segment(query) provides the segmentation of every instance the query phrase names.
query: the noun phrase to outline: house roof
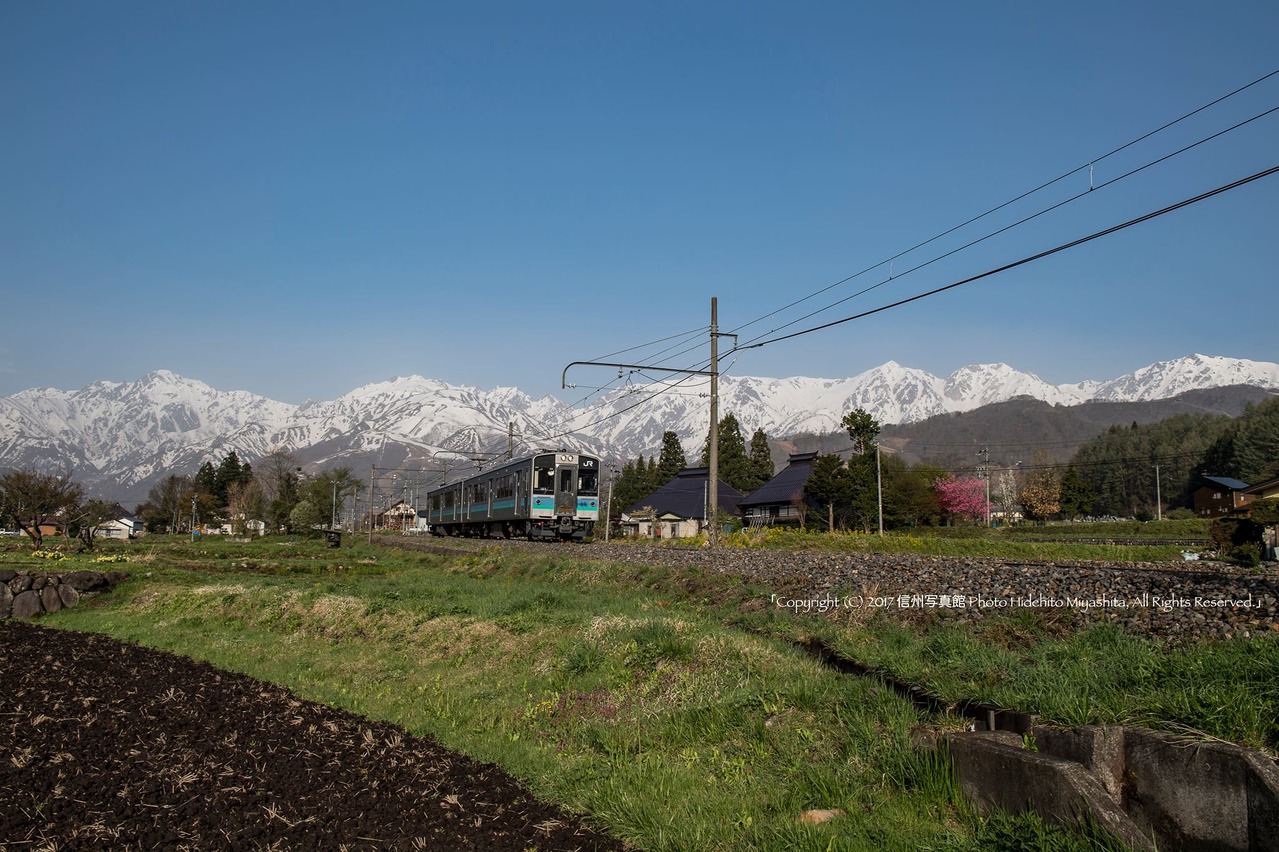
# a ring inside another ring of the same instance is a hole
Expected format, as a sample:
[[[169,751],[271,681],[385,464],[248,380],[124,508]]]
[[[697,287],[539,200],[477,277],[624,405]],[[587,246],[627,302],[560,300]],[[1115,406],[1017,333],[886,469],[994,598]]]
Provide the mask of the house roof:
[[[676,477],[649,495],[636,502],[625,510],[629,514],[644,508],[651,508],[659,515],[673,515],[683,518],[705,518],[705,487],[709,479],[707,467],[682,469]],[[744,495],[720,479],[718,483],[718,505],[721,510],[736,514],[738,505]]]
[[[1244,489],[1246,493],[1259,495],[1275,489],[1279,486],[1279,477],[1275,477],[1252,485]]]
[[[1236,479],[1225,477],[1202,476],[1202,480],[1226,488],[1230,490],[1241,491],[1249,488],[1248,484]]]
[[[790,504],[796,495],[803,493],[804,486],[812,471],[812,465],[818,454],[817,452],[790,455],[787,466],[762,486],[740,501],[739,505],[743,507],[770,504]]]

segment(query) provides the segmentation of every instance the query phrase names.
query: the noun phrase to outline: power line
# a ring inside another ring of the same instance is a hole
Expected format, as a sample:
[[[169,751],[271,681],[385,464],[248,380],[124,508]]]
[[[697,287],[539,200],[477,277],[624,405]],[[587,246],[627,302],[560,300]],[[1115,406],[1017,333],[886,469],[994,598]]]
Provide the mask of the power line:
[[[933,242],[1056,183],[1145,140],[1278,74],[1279,68],[1176,118],[1152,130],[1046,182],[934,236],[922,241],[911,247],[887,259],[843,279],[765,315],[739,326],[738,329],[744,328],[766,319],[870,271]],[[783,336],[761,341],[757,339],[735,349],[759,348],[773,343],[819,330],[876,313],[933,295],[1033,261],[1122,229],[1206,198],[1268,174],[1274,170],[1271,170],[1240,182],[1183,202],[1112,228],[1055,248],[1039,254],[971,278],[888,305],[863,313]],[[855,297],[895,279],[962,250],[1044,214],[1093,191],[1091,186],[1089,191],[1081,193],[1011,225],[1007,226],[959,248],[946,253],[901,274],[892,276],[884,281],[858,293],[840,300],[819,310],[778,328],[785,328]],[[1108,186],[1147,168],[1171,158],[1271,113],[1279,108],[1276,107],[1203,139],[1104,183],[1097,188]],[[544,440],[554,440],[609,420],[631,410],[663,393],[668,392],[687,381],[686,378],[664,387],[636,403],[576,428],[549,436]],[[667,341],[684,341],[690,337],[704,332],[706,327],[700,327],[620,350],[601,357],[596,360],[642,349]],[[688,346],[668,356],[664,361],[669,361],[683,354],[693,351],[697,346]],[[668,353],[680,346],[678,342],[653,354],[652,358]],[[595,406],[584,410],[583,415],[599,408]],[[600,393],[609,386],[595,389]],[[582,401],[594,395],[589,393]],[[578,418],[569,419],[569,424]],[[704,367],[706,362],[698,362]]]
[[[1176,118],[1142,135],[1012,198],[891,256],[762,316],[736,327],[733,331],[739,331],[846,283],[934,242],[1080,172],[1164,131],[1278,74],[1278,68],[1238,88]]]
[[[902,272],[891,275],[883,280],[761,334],[746,343],[752,343],[764,337],[808,319],[924,268],[1070,204],[1095,192],[1104,189],[1154,166],[1180,155],[1278,111],[1279,106],[1275,106],[1251,117],[1128,171],[1102,183],[1088,188],[1029,215],[916,265]]]
[[[1112,234],[1238,188],[1271,175],[1279,170],[1278,165],[1257,173],[1116,225],[965,279],[876,308],[816,326],[781,336],[743,345],[738,349],[753,349],[801,336],[876,314],[960,287],[1039,260]]]

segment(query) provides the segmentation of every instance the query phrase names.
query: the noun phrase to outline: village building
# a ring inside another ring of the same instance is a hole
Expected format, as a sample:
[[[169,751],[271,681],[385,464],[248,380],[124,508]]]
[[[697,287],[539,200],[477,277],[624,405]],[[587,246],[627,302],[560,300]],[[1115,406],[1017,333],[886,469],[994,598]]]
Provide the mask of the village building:
[[[624,510],[621,521],[622,535],[661,538],[683,538],[697,536],[706,530],[709,474],[708,467],[682,469],[672,480]],[[738,505],[744,495],[719,479],[717,501],[720,513],[735,516],[739,514]]]
[[[804,490],[818,452],[790,454],[787,466],[767,482],[741,500],[738,505],[743,517],[744,524],[749,527],[764,527],[778,525],[803,526],[809,510],[814,509],[816,504],[806,495]]]

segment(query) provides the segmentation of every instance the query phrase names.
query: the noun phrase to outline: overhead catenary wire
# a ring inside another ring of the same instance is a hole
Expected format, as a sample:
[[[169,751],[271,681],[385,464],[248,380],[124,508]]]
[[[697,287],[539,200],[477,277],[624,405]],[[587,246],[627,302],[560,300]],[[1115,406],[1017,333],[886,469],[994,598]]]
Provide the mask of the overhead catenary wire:
[[[935,241],[1025,198],[1125,150],[1278,74],[1276,69],[1140,136],[1084,163],[1040,185],[894,255],[889,258],[756,319],[738,326],[734,331],[750,326],[792,307]],[[758,337],[729,351],[761,347],[870,315],[942,292],[1053,254],[1122,229],[1234,187],[1231,185],[1147,215],[1036,255],[952,284],[856,315],[779,337],[762,340]],[[1095,190],[1112,184],[1267,115],[1279,109],[1275,107],[1148,163],[1066,200],[963,246],[924,263],[904,273],[898,273],[887,280],[894,280],[936,261],[1046,213]],[[706,332],[706,327],[700,327],[600,356],[598,360],[616,355],[639,350],[668,341],[679,341],[649,356],[655,358],[676,349],[689,338]],[[557,439],[616,417],[639,406],[646,401],[685,383],[689,376],[654,392],[643,400],[578,427],[550,436],[547,440]],[[785,328],[849,300],[850,296],[780,327]],[[693,351],[697,346],[688,346],[656,362],[656,366]],[[1268,172],[1257,175],[1238,184],[1265,176]],[[592,406],[581,413],[588,414],[599,406]],[[862,292],[866,292],[888,282],[884,281]],[[584,400],[596,395],[591,393]]]
[[[1275,106],[1169,153],[1134,168],[1099,184],[1090,184],[1088,188],[1009,224],[981,236],[903,271],[891,275],[881,281],[774,328],[747,341],[748,344],[785,329],[920,270],[1063,207],[1191,150],[1260,119],[1279,111],[1279,106]]]
[[[1277,165],[1232,182],[1121,223],[973,276],[863,312],[784,335],[742,345],[736,348],[740,350],[758,348],[830,328],[845,323],[870,316],[952,290],[1071,249],[1225,193],[1272,175],[1279,170]]]
[[[1279,68],[1270,72],[1125,143],[1087,161],[1008,200],[898,252],[889,257],[759,317],[737,326],[732,331],[736,332],[776,315],[894,261],[1056,184],[1086,169],[1091,169],[1097,164],[1138,144],[1279,74]]]

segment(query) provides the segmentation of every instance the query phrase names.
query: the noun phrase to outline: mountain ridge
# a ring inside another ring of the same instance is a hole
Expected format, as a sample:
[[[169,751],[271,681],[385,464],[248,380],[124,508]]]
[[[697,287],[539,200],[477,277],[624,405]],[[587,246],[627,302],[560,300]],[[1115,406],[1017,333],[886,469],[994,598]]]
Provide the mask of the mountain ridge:
[[[512,424],[517,451],[574,443],[619,459],[657,452],[665,429],[677,431],[691,456],[699,452],[708,425],[705,387],[660,391],[668,385],[631,385],[606,394],[587,409],[575,408],[549,395],[535,399],[513,386],[487,390],[412,375],[366,384],[331,400],[289,405],[244,391],[219,391],[200,381],[159,369],[134,382],[97,381],[75,392],[40,387],[0,398],[0,468],[28,466],[70,472],[89,487],[121,500],[141,500],[152,482],[170,472],[190,473],[206,459],[219,459],[231,450],[251,461],[280,446],[316,468],[337,464],[420,465],[426,460],[506,450]],[[1168,398],[1190,390],[1246,385],[1279,392],[1279,364],[1197,354],[1154,364],[1112,380],[1055,385],[1003,363],[967,365],[942,378],[892,361],[846,379],[723,376],[719,411],[735,413],[748,435],[760,427],[773,437],[840,432],[839,419],[859,406],[887,425],[918,423],[936,415],[962,413],[1021,396],[1070,407],[1091,401],[1138,402]]]

